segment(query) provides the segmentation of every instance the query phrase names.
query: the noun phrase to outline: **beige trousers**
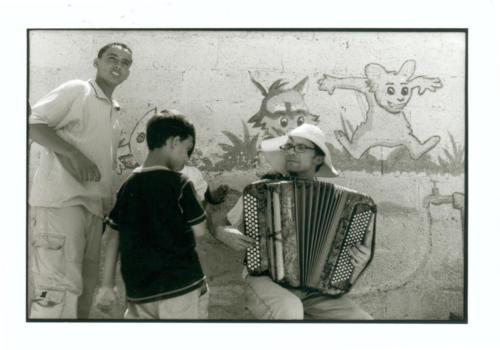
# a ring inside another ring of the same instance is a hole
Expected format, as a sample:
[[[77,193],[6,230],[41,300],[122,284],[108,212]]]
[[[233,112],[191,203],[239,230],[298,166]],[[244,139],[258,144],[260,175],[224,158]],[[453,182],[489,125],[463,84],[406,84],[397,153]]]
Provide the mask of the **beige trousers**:
[[[98,281],[98,274],[100,250],[100,244],[102,233],[102,220],[88,211],[82,206],[70,206],[72,207],[56,208],[32,207],[33,213],[31,270],[34,288],[30,314],[30,318],[57,319],[65,319],[88,318],[92,302],[93,293]]]

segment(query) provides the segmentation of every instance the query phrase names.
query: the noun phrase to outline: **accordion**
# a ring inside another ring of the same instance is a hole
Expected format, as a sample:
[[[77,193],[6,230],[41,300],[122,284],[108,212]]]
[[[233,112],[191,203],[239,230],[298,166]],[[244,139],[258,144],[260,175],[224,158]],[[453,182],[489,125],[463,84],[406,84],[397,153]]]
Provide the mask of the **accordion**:
[[[250,275],[257,275],[268,273],[274,281],[289,286],[317,290],[329,295],[338,295],[348,292],[352,284],[354,268],[349,250],[352,246],[360,242],[369,246],[373,254],[376,207],[372,199],[368,196],[335,184],[305,179],[292,179],[275,181],[261,180],[246,186],[243,193],[244,222],[244,234],[257,240],[255,246],[247,249],[245,262]]]

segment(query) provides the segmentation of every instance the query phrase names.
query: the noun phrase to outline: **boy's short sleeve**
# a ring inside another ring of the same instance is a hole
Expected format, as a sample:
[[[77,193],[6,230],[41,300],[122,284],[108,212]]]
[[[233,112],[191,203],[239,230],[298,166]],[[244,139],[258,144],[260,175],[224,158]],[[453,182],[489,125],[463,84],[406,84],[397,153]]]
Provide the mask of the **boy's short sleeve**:
[[[186,179],[183,179],[181,194],[179,201],[182,211],[184,218],[189,225],[192,226],[196,225],[202,222],[206,219],[206,214],[203,208],[197,198],[195,192],[192,182]]]
[[[117,230],[119,230],[120,223],[120,219],[121,203],[120,196],[121,190],[120,190],[117,195],[117,199],[115,204],[113,208],[109,214],[105,219],[105,224],[109,225],[112,229]]]
[[[70,110],[76,98],[83,95],[85,87],[84,86],[85,82],[81,81],[70,81],[61,85],[36,102],[31,108],[31,114],[29,118],[29,124],[45,124],[52,128],[57,129],[63,127],[71,121],[67,119],[71,117]]]
[[[227,213],[226,217],[230,224],[235,227],[239,227],[243,222],[243,197],[240,197],[236,203],[231,210]]]
[[[113,208],[110,213],[105,219],[105,223],[109,225],[112,229],[117,230],[119,230],[119,210],[118,206],[119,202],[117,202],[115,206]]]

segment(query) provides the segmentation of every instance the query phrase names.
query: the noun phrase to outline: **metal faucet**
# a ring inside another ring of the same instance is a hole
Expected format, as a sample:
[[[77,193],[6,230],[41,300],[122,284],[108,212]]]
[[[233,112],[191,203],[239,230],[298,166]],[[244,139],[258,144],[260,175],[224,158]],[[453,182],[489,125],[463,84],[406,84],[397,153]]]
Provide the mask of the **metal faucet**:
[[[436,184],[438,182],[435,180],[431,180],[433,186],[431,190],[431,194],[424,197],[423,202],[423,207],[428,208],[432,204],[436,205],[447,204],[452,204],[453,208],[463,211],[465,203],[465,195],[459,192],[455,192],[450,195],[439,195],[439,189]]]
[[[435,180],[430,180],[433,184],[431,191],[431,194],[424,197],[423,201],[423,205],[425,208],[429,208],[430,204],[438,205],[452,203],[453,201],[452,196],[450,195],[440,195],[439,193],[439,189],[436,184],[438,182]]]
[[[431,180],[433,186],[431,190],[431,194],[424,197],[423,201],[423,205],[425,208],[429,208],[431,204],[436,205],[447,204],[451,204],[454,209],[460,210],[460,212],[462,223],[462,229],[464,229],[464,219],[465,197],[465,193],[455,192],[450,195],[440,195],[439,190],[436,184],[438,182],[435,180]]]

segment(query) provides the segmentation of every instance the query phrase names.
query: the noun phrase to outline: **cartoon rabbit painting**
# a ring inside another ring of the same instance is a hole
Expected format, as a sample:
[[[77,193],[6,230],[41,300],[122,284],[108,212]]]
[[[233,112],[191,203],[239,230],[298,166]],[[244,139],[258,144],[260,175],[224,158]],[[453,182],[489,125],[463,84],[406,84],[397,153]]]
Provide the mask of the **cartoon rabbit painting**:
[[[441,79],[422,76],[413,77],[416,65],[414,60],[406,60],[398,72],[386,70],[381,64],[371,63],[365,66],[365,77],[348,77],[342,78],[324,74],[322,78],[317,81],[319,90],[328,92],[331,96],[336,89],[348,89],[363,93],[368,103],[366,118],[354,131],[350,139],[342,130],[335,130],[335,136],[342,146],[356,159],[360,159],[362,155],[370,149],[377,146],[387,147],[406,146],[412,159],[417,159],[437,145],[441,138],[435,135],[422,142],[414,135],[412,128],[405,114],[404,110],[411,99],[413,91],[417,88],[419,96],[428,90],[433,92],[442,87]]]

